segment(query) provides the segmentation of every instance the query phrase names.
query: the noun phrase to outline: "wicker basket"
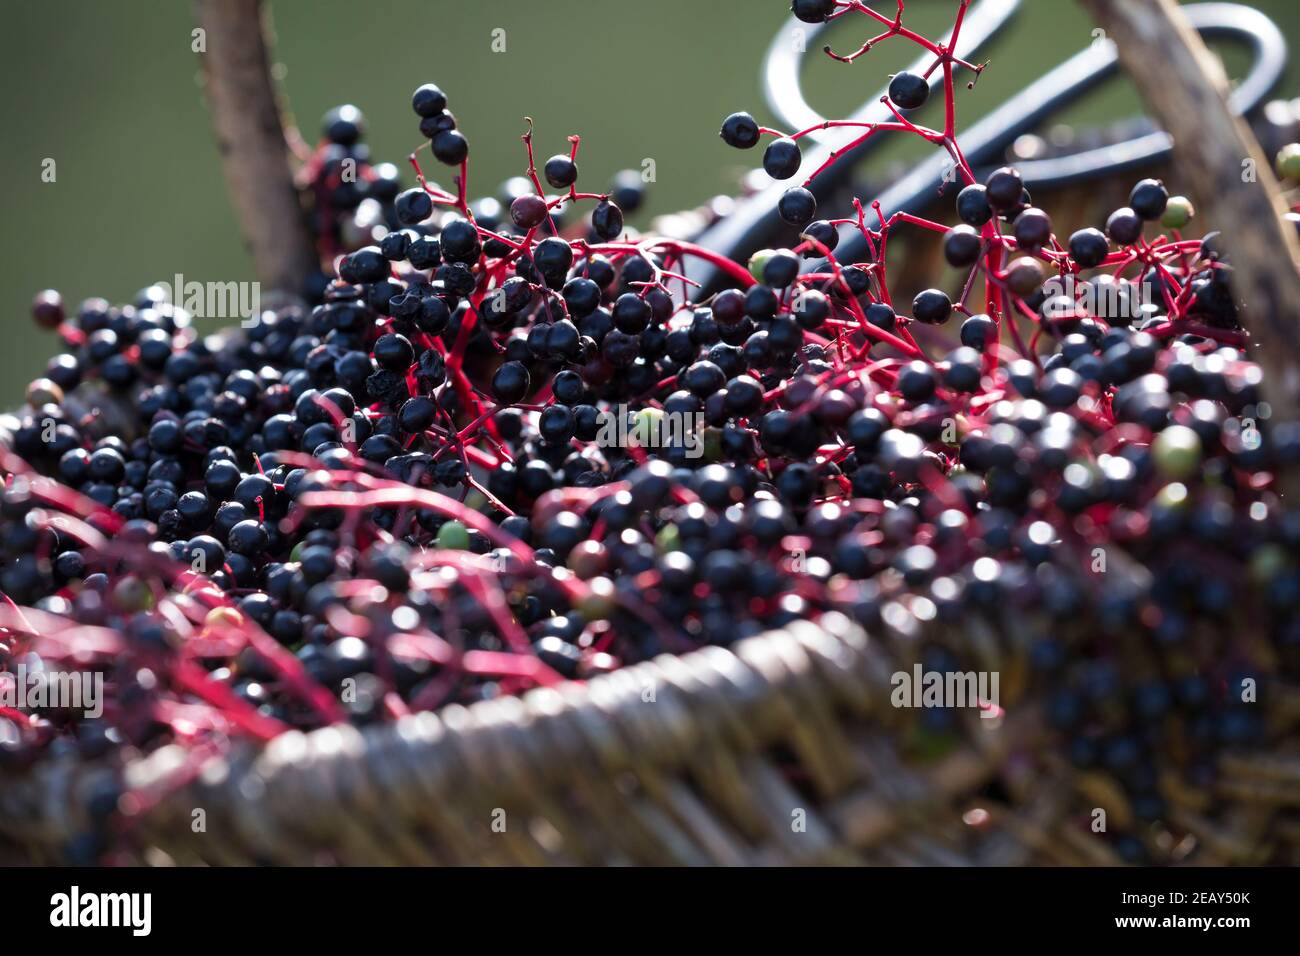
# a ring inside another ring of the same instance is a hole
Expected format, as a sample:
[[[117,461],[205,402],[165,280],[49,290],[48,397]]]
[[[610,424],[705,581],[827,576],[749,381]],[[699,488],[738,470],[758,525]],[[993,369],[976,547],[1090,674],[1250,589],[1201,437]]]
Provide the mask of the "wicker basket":
[[[891,674],[941,625],[924,623],[895,605],[879,635],[869,636],[838,613],[721,648],[647,662],[588,682],[414,716],[366,731],[344,726],[282,736],[261,750],[246,748],[210,761],[182,785],[174,780],[185,754],[171,746],[123,768],[56,762],[0,784],[0,860],[57,864],[66,841],[88,828],[88,802],[106,785],[129,788],[146,806],[117,837],[134,862],[188,864],[974,864],[1118,864],[1107,839],[1090,828],[1094,808],[1105,808],[1112,826],[1130,827],[1132,814],[1121,789],[1105,775],[1076,773],[1055,753],[1027,687],[1019,630],[972,624],[962,636],[1001,669],[1005,717],[987,721],[965,710],[959,735],[942,754],[917,744],[918,711],[890,706]],[[1166,782],[1170,829],[1151,829],[1144,839],[1155,858],[1173,862],[1194,846],[1197,864],[1300,862],[1300,829],[1286,811],[1300,805],[1300,767],[1292,740],[1286,756],[1224,758],[1217,787],[1206,793]],[[1293,727],[1300,712],[1297,694],[1274,691],[1270,719],[1275,740]]]

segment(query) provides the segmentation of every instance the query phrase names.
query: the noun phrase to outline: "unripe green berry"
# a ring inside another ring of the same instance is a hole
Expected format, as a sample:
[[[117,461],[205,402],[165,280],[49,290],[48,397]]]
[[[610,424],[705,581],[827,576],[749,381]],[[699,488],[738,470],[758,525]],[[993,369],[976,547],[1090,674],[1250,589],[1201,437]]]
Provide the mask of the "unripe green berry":
[[[1295,182],[1300,181],[1300,144],[1293,143],[1283,146],[1276,156],[1275,164],[1278,175],[1282,178]]]
[[[1153,461],[1158,471],[1166,477],[1177,480],[1187,478],[1196,473],[1201,461],[1201,442],[1195,431],[1187,426],[1174,425],[1165,429],[1157,436],[1152,445]]]
[[[772,258],[775,253],[774,249],[763,249],[754,253],[750,258],[748,265],[748,270],[753,278],[757,281],[762,282],[764,269],[768,261]]]
[[[1179,195],[1170,198],[1161,219],[1162,226],[1172,229],[1182,229],[1193,219],[1195,212],[1193,205],[1187,197]]]
[[[468,529],[462,522],[455,520],[446,521],[439,529],[436,538],[436,544],[438,548],[452,550],[468,550],[470,542]]]

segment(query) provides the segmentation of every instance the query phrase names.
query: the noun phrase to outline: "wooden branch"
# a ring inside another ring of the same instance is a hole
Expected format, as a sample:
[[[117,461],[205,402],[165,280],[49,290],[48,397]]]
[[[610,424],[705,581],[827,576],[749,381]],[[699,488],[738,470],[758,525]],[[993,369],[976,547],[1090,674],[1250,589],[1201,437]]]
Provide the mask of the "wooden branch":
[[[277,97],[270,74],[270,62],[261,0],[195,0],[196,21],[204,31],[205,50],[199,54],[225,180],[259,281],[272,291],[300,296],[304,281],[318,262],[293,180]]]
[[[1300,421],[1300,270],[1300,247],[1294,227],[1281,218],[1287,210],[1269,160],[1243,120],[1233,116],[1227,105],[1228,81],[1222,67],[1173,0],[1079,0],[1117,45],[1120,62],[1159,122],[1173,137],[1178,174],[1191,185],[1193,195],[1207,222],[1224,233],[1234,272],[1232,286],[1244,324],[1250,332],[1252,357],[1265,372],[1264,389],[1276,423]],[[1292,504],[1300,501],[1300,471],[1279,476],[1279,488]]]

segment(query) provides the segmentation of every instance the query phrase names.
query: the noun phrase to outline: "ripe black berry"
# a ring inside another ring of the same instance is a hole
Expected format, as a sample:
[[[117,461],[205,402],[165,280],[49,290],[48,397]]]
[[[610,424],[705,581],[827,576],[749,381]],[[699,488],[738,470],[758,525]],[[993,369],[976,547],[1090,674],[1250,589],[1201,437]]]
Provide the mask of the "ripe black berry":
[[[33,299],[32,310],[33,321],[42,328],[49,329],[57,328],[64,321],[65,315],[62,297],[56,290],[43,290]]]
[[[992,219],[993,210],[989,203],[986,186],[978,184],[971,184],[962,189],[957,198],[957,213],[964,223],[978,229]]]
[[[381,241],[379,247],[382,255],[390,261],[406,260],[411,242],[421,236],[412,229],[402,229],[387,233]]]
[[[634,212],[641,207],[645,194],[645,184],[641,172],[634,170],[622,170],[614,176],[608,192],[612,201],[628,212]]]
[[[888,91],[889,98],[902,110],[911,110],[916,109],[924,105],[929,95],[929,84],[922,76],[907,71],[903,71],[895,75],[889,84]]]
[[[631,334],[640,332],[648,326],[651,316],[650,306],[637,293],[629,292],[623,294],[616,300],[612,312],[615,325],[620,331]]]
[[[422,117],[433,117],[440,113],[446,108],[447,102],[445,94],[434,84],[423,84],[414,91],[412,98],[412,107],[416,114]]]
[[[572,250],[567,242],[557,237],[549,237],[537,245],[534,254],[534,264],[544,277],[555,286],[562,285],[565,276],[572,264],[573,255]]]
[[[466,219],[455,219],[444,226],[439,238],[441,253],[446,260],[465,262],[477,260],[480,252],[480,243],[477,229]]]
[[[538,429],[543,439],[548,442],[556,444],[568,441],[574,434],[575,424],[572,410],[566,406],[557,404],[546,408],[539,417]]]
[[[1025,209],[1017,216],[1013,225],[1014,236],[1019,247],[1026,250],[1036,250],[1050,242],[1052,231],[1050,219],[1042,210],[1032,207]]]
[[[918,321],[928,324],[941,324],[947,321],[952,311],[952,304],[948,295],[938,289],[929,289],[918,294],[913,301],[912,308],[913,317]]]
[[[322,121],[322,134],[332,142],[342,146],[352,146],[360,139],[364,132],[365,121],[362,113],[357,107],[350,105],[342,105],[327,112]]]
[[[404,335],[393,333],[382,335],[375,343],[373,351],[375,359],[382,367],[395,371],[404,373],[414,361],[414,350],[410,341]]]
[[[943,375],[944,384],[949,388],[959,392],[970,393],[978,390],[981,383],[981,353],[972,347],[964,346],[949,353]]]
[[[602,292],[598,284],[591,279],[580,276],[569,280],[562,289],[562,295],[570,313],[573,317],[581,318],[594,312],[600,305]]]
[[[415,225],[427,219],[433,213],[433,205],[432,198],[421,188],[413,188],[400,193],[395,202],[395,212],[399,222],[407,226]]]
[[[792,187],[784,193],[778,203],[778,211],[782,219],[791,225],[800,226],[807,225],[814,218],[816,211],[816,199],[810,191],[801,187]]]
[[[1170,197],[1162,181],[1154,179],[1144,179],[1137,183],[1130,192],[1129,207],[1142,219],[1148,221],[1158,220],[1164,213]]]
[[[982,239],[973,227],[966,225],[960,225],[949,230],[944,237],[944,255],[949,264],[955,268],[966,268],[972,266],[978,260],[983,247]]]
[[[468,157],[468,143],[465,137],[456,129],[440,131],[432,140],[431,146],[435,157],[441,162],[450,166],[460,165]]]
[[[864,310],[865,317],[870,324],[883,330],[891,333],[895,330],[897,323],[897,318],[895,310],[887,304],[878,302],[873,303]]]
[[[266,527],[256,520],[246,519],[233,524],[227,536],[227,542],[232,552],[246,556],[253,556],[265,551],[269,543],[269,536]]]
[[[1042,284],[1044,276],[1042,266],[1037,259],[1026,256],[1015,260],[1008,266],[1006,278],[1007,284],[1010,289],[1022,298],[1032,295]]]
[[[802,234],[806,238],[814,240],[816,244],[810,244],[808,249],[803,253],[805,258],[817,258],[835,250],[839,241],[839,233],[837,228],[827,220],[817,220],[805,227]]]
[[[1105,236],[1101,231],[1094,228],[1090,227],[1076,231],[1069,240],[1069,251],[1071,256],[1081,268],[1093,268],[1101,264],[1109,252],[1109,245]]]
[[[121,480],[125,469],[125,462],[121,453],[113,448],[99,448],[91,454],[88,464],[88,477],[93,481],[111,483],[115,484]]]
[[[1132,208],[1123,207],[1114,211],[1107,220],[1106,231],[1110,238],[1119,245],[1130,245],[1138,241],[1142,235],[1143,225],[1142,220]]]
[[[623,232],[624,220],[622,212],[618,205],[610,201],[606,200],[599,203],[593,211],[592,216],[592,227],[598,238],[607,241],[615,240]]]
[[[788,250],[779,250],[767,258],[762,270],[762,280],[764,284],[772,288],[784,288],[789,286],[799,274],[799,258]]]
[[[545,343],[546,351],[549,356],[557,359],[576,360],[579,356],[582,346],[581,336],[576,326],[568,320],[558,320],[550,325],[546,332]]]
[[[998,327],[992,318],[984,314],[973,314],[962,323],[960,330],[960,339],[963,346],[982,351],[991,343],[998,340]]]
[[[420,330],[430,335],[437,335],[442,333],[448,326],[450,319],[450,311],[445,301],[436,295],[429,295],[422,298],[420,302],[420,309],[416,317],[416,323]]]
[[[937,384],[932,366],[926,362],[918,360],[907,363],[899,372],[896,385],[903,398],[914,403],[924,402],[933,396]]]
[[[151,426],[148,435],[149,447],[158,453],[173,454],[180,451],[183,443],[183,433],[180,423],[174,419],[160,419]]]
[[[690,392],[699,397],[705,397],[723,387],[726,382],[726,375],[717,365],[709,361],[701,361],[693,364],[684,372],[681,378],[682,385]]]
[[[774,179],[780,180],[789,179],[798,172],[801,162],[801,152],[796,141],[782,136],[769,144],[764,153],[763,162],[764,171]]]
[[[987,200],[991,208],[1001,213],[1009,213],[1020,205],[1024,186],[1019,172],[1012,167],[1002,167],[990,174],[985,183]]]
[[[741,149],[751,149],[758,143],[759,135],[758,124],[752,116],[745,112],[738,112],[730,115],[724,120],[720,133],[721,138],[730,146]]]
[[[556,189],[567,189],[575,183],[578,175],[578,168],[576,164],[568,155],[555,155],[546,161],[544,168],[544,176],[549,185]]]
[[[500,404],[511,404],[521,401],[529,391],[530,378],[526,367],[521,362],[510,361],[503,364],[494,375],[491,383],[492,395]]]
[[[759,320],[771,319],[776,313],[779,307],[779,299],[773,290],[763,285],[754,285],[745,294],[745,314],[751,318]]]
[[[448,109],[421,119],[419,125],[420,133],[432,141],[441,132],[456,129],[456,121],[454,116]]]
[[[839,293],[843,286],[847,286],[849,293],[854,296],[860,296],[869,290],[871,283],[869,273],[864,269],[855,265],[850,265],[841,270],[840,278],[843,283],[835,283],[832,287],[832,291]]]
[[[794,16],[801,21],[807,23],[820,23],[825,21],[835,9],[835,0],[792,0],[791,9]]]
[[[420,236],[411,241],[406,250],[406,257],[413,268],[423,270],[437,269],[442,263],[441,246],[439,239],[431,236]],[[423,300],[418,290],[412,289],[412,294],[416,295],[417,299]]]
[[[795,300],[794,315],[801,326],[806,330],[814,331],[821,327],[831,313],[830,300],[822,293],[816,290],[805,290]]]

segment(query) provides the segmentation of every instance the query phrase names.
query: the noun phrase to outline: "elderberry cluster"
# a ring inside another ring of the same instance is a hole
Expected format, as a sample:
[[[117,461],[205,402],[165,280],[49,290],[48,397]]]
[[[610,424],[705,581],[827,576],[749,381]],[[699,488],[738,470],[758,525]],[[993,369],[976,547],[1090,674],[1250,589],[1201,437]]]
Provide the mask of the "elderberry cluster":
[[[153,286],[122,306],[91,299],[70,310],[52,290],[36,297],[32,316],[66,344],[6,423],[0,585],[12,603],[3,613],[0,665],[79,666],[103,673],[115,703],[102,721],[48,708],[25,722],[1,714],[0,761],[25,766],[49,751],[84,754],[279,733],[344,720],[367,723],[601,673],[657,654],[720,644],[839,609],[879,634],[900,630],[900,613],[926,623],[919,653],[937,669],[964,667],[982,654],[1026,663],[1025,692],[1039,694],[1074,763],[1116,774],[1142,820],[1162,817],[1159,771],[1208,780],[1219,750],[1262,741],[1263,722],[1230,693],[1239,675],[1262,676],[1260,657],[1231,640],[1236,626],[1258,636],[1283,674],[1300,668],[1300,515],[1275,493],[1276,475],[1300,464],[1300,432],[1270,425],[1263,380],[1233,306],[1231,236],[1184,239],[1192,204],[1145,179],[1103,225],[1061,237],[1009,166],[976,183],[951,130],[930,131],[902,115],[925,105],[928,81],[904,72],[888,88],[897,119],[861,133],[912,132],[951,150],[964,178],[952,225],[856,206],[845,218],[818,218],[811,175],[785,193],[778,211],[799,238],[739,264],[684,240],[640,236],[623,221],[642,201],[639,176],[621,173],[608,193],[579,193],[578,138],[538,167],[526,132],[527,169],[493,200],[464,194],[469,148],[440,88],[426,83],[411,98],[428,151],[454,174],[450,191],[426,179],[415,153],[407,189],[396,166],[369,164],[355,107],[332,110],[301,176],[323,271],[301,302],[264,312],[250,328],[206,337]],[[950,265],[968,274],[959,291],[930,288],[896,301],[884,252],[891,229],[934,231]],[[799,140],[736,112],[721,127],[725,142],[748,150],[770,135],[762,167],[778,181],[803,172]],[[702,298],[683,272],[692,257],[719,267],[729,287]],[[933,740],[955,741],[962,715],[938,708],[918,718]],[[834,254],[844,228],[860,230],[873,252],[865,263],[839,263]],[[795,15],[814,23],[845,11],[831,0],[795,0]],[[946,78],[971,66],[928,44]],[[964,637],[974,627],[993,637],[978,649]],[[1121,853],[1142,859],[1142,843],[1121,841]]]

